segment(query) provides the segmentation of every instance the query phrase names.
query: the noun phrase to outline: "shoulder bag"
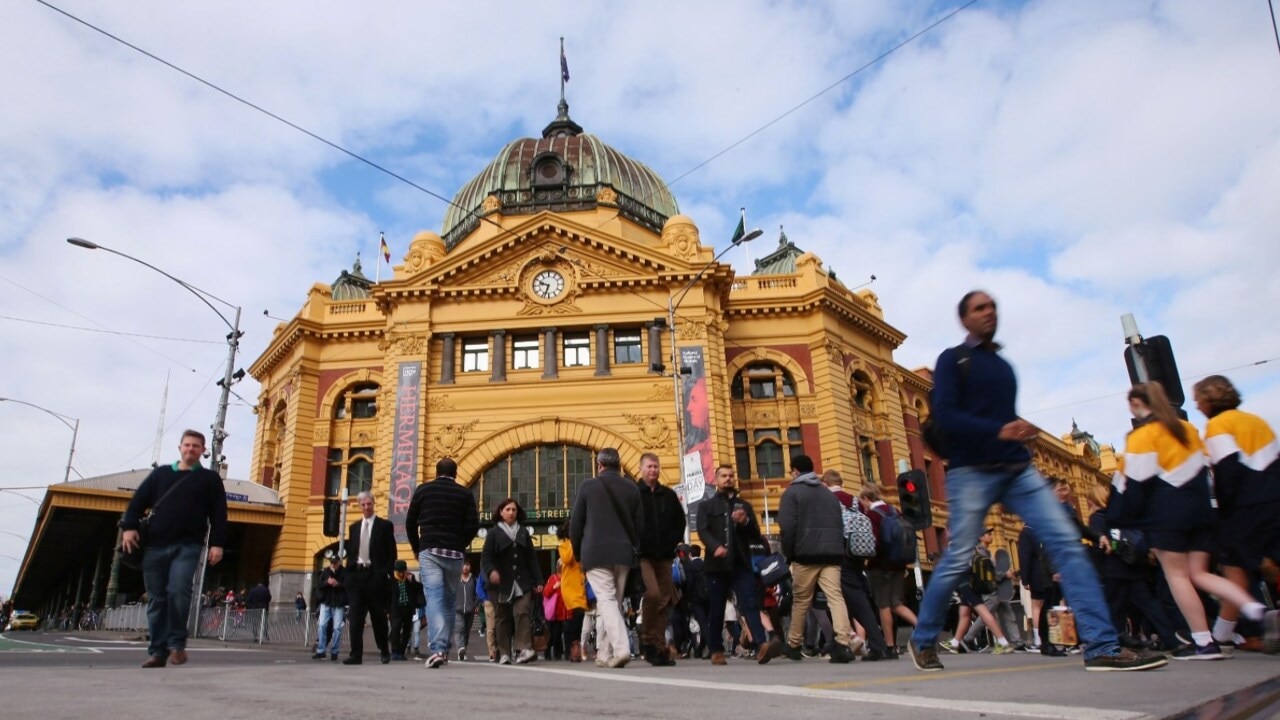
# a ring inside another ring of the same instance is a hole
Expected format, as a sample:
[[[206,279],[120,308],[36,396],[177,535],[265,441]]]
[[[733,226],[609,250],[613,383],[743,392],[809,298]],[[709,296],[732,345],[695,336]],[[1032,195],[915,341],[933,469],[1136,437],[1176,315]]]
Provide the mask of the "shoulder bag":
[[[120,554],[121,563],[126,567],[141,571],[146,548],[149,538],[149,525],[158,508],[166,498],[189,478],[195,474],[194,469],[181,478],[172,486],[149,508],[148,512],[139,519],[138,534],[138,543],[132,551],[126,551],[121,544],[117,549]],[[123,525],[123,516],[118,524]]]
[[[627,597],[634,597],[645,593],[645,585],[640,565],[640,551],[638,538],[630,516],[624,512],[616,497],[604,478],[600,478],[602,486],[612,506],[615,513],[627,534],[633,548],[633,559],[623,593]]]

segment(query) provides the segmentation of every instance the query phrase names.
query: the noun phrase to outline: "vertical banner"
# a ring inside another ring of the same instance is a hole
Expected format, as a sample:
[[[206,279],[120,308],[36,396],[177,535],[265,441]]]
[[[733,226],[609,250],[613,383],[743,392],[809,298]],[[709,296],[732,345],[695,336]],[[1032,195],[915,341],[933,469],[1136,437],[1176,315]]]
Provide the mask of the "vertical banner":
[[[678,348],[678,352],[683,414],[684,444],[681,449],[682,483],[686,500],[688,527],[693,528],[696,521],[697,505],[707,493],[707,484],[714,484],[714,466],[710,429],[710,413],[705,362],[702,346]]]
[[[393,524],[396,541],[401,544],[407,542],[405,522],[408,506],[415,488],[418,471],[418,456],[419,430],[422,420],[420,400],[421,382],[421,362],[401,362],[398,367],[398,375],[388,511],[388,518]]]

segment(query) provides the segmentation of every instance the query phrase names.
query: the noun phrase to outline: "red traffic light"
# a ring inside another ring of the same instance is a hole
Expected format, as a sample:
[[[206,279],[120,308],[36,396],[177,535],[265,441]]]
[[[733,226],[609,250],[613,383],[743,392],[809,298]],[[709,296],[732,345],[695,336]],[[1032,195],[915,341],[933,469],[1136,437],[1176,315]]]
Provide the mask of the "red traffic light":
[[[915,483],[911,481],[904,482],[904,487],[907,492],[914,493],[916,492],[916,487]]]

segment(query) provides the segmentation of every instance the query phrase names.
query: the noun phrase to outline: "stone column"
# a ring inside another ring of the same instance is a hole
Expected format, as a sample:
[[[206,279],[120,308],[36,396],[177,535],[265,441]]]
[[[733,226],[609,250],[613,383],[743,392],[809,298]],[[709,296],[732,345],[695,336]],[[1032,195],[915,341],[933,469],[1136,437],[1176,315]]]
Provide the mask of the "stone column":
[[[608,336],[608,324],[597,324],[592,326],[595,332],[596,362],[595,376],[608,376],[611,374],[607,340]]]
[[[492,346],[491,366],[492,372],[490,382],[505,382],[507,378],[506,375],[505,330],[491,330]]]
[[[456,337],[454,333],[441,333],[441,337],[443,341],[440,384],[453,384],[455,380]]]
[[[541,379],[558,379],[558,355],[556,345],[557,328],[553,327],[541,328],[544,338],[544,372]]]

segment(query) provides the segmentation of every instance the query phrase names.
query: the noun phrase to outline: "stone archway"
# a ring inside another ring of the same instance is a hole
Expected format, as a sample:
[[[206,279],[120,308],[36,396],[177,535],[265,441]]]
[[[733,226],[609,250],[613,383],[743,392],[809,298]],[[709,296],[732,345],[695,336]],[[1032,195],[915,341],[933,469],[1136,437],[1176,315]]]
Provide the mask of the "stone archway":
[[[619,452],[624,471],[629,467],[638,468],[640,457],[644,450],[612,429],[595,423],[552,416],[546,416],[510,425],[489,435],[457,459],[459,481],[469,486],[486,467],[514,451],[531,445],[546,444],[572,444],[595,450],[606,447],[615,447]]]

